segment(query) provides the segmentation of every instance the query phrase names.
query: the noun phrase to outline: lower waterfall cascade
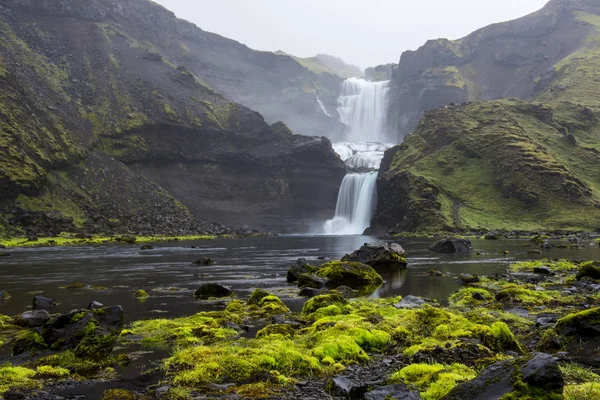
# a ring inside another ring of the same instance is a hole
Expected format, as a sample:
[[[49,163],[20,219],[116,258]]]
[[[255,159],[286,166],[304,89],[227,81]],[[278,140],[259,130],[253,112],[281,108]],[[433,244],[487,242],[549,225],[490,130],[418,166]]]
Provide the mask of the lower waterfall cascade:
[[[383,143],[386,137],[387,103],[389,82],[371,82],[361,79],[351,78],[344,82],[342,94],[338,100],[338,112],[341,120],[346,126],[344,133],[346,142],[334,143],[333,148],[345,163],[348,169],[348,173],[343,180],[339,190],[335,214],[334,218],[325,222],[323,226],[324,233],[328,235],[361,235],[369,226],[375,209],[377,192],[376,184],[378,172],[385,151],[393,145]]]

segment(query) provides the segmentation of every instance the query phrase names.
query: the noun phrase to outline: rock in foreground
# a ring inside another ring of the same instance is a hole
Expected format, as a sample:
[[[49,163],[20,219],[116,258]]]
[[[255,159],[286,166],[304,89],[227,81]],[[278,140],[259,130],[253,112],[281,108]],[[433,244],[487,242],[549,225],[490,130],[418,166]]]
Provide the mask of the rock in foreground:
[[[405,250],[399,244],[393,243],[385,243],[381,244],[365,244],[358,250],[350,254],[345,255],[341,261],[358,262],[369,265],[373,267],[394,267],[405,268],[407,265]]]
[[[531,358],[523,358],[498,362],[485,369],[476,379],[460,384],[443,397],[444,400],[483,400],[504,398],[503,396],[510,394],[511,398],[528,398],[563,399],[562,393],[564,384],[564,378],[555,358],[549,354],[537,353]]]
[[[58,316],[51,319],[42,327],[41,331],[33,330],[22,336],[17,340],[13,348],[13,356],[31,351],[51,349],[55,351],[72,350],[77,356],[92,359],[102,358],[111,352],[122,330],[124,314],[121,306],[89,310],[81,310]]]

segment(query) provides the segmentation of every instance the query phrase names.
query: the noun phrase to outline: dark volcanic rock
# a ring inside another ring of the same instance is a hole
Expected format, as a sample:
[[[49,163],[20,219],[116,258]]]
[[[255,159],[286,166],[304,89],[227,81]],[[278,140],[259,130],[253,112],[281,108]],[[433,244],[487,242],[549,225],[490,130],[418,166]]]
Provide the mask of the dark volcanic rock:
[[[331,381],[330,389],[331,394],[344,397],[348,399],[359,399],[363,397],[367,390],[367,384],[363,381],[356,381],[344,376],[334,377]]]
[[[446,395],[442,400],[479,400],[498,399],[511,392],[517,399],[521,392],[524,397],[531,388],[550,395],[562,395],[564,379],[556,360],[553,356],[537,352],[533,357],[498,362],[486,368],[478,377],[471,381],[459,384]]]
[[[321,289],[327,286],[328,279],[320,277],[315,274],[309,273],[299,275],[298,280],[298,287],[305,288]]]
[[[308,263],[306,259],[301,258],[296,261],[296,264],[289,269],[287,273],[287,282],[292,283],[298,281],[300,276],[304,274],[309,274],[314,272],[318,269],[312,266]],[[304,286],[303,284],[298,286]]]
[[[600,280],[600,262],[595,262],[591,264],[587,264],[581,267],[580,268],[576,276],[577,280],[581,280],[586,277],[598,280]]]
[[[123,309],[119,306],[90,310],[81,310],[51,318],[41,329],[41,333],[34,331],[19,338],[14,345],[12,354],[17,355],[28,351],[43,350],[47,348],[61,351],[71,349],[78,356],[93,359],[102,358],[111,352],[121,332],[123,325]]]
[[[485,240],[498,240],[502,238],[504,236],[498,231],[489,231],[484,237]]]
[[[469,240],[450,237],[439,241],[433,244],[429,248],[429,250],[434,252],[441,253],[445,253],[468,252],[472,251],[472,246]]]
[[[206,266],[210,265],[215,264],[215,261],[214,261],[208,257],[202,257],[193,262],[194,265]]]
[[[231,289],[217,283],[207,283],[200,286],[195,293],[195,297],[200,299],[219,298],[232,296],[233,292]]]
[[[91,310],[103,308],[104,306],[103,304],[96,301],[92,301],[88,306],[87,308]]]
[[[23,313],[15,318],[15,324],[22,327],[29,328],[39,327],[45,324],[51,318],[49,313],[45,310],[37,310],[33,311],[28,311]]]
[[[393,306],[400,309],[405,308],[411,309],[415,308],[419,308],[428,302],[419,297],[408,295],[403,298],[400,302]]]
[[[463,285],[467,285],[476,283],[480,282],[480,278],[476,275],[466,274],[461,274],[458,280],[459,284]]]
[[[35,296],[33,300],[33,306],[34,310],[48,310],[52,308],[56,307],[56,302],[52,299],[41,296]]]
[[[556,323],[555,330],[560,334],[566,336],[591,337],[596,337],[600,336],[600,307],[569,315],[561,319]]]
[[[404,400],[420,400],[422,399],[418,391],[409,389],[405,384],[401,383],[402,384],[398,384],[381,387],[369,392],[364,394],[364,400],[385,400],[389,399]]]
[[[551,275],[552,273],[552,272],[549,267],[545,266],[540,266],[542,267],[536,267],[533,269],[533,273],[535,274],[546,275]]]
[[[405,251],[399,244],[388,242],[389,243],[377,244],[365,244],[359,249],[350,254],[345,255],[342,259],[342,261],[358,262],[369,265],[373,267],[396,267],[403,268],[407,266],[406,255]]]
[[[299,295],[300,297],[311,298],[319,295],[322,292],[319,289],[310,287],[305,287],[300,290]]]

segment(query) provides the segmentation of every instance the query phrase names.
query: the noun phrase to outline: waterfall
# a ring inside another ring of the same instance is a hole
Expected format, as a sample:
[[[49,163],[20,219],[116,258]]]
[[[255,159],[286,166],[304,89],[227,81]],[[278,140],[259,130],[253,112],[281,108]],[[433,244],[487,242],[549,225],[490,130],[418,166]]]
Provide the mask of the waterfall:
[[[332,117],[331,115],[326,109],[323,103],[315,91],[315,95],[316,97],[317,103],[321,110],[326,116],[331,117]]]
[[[379,82],[371,82],[356,78],[350,78],[343,82],[342,94],[338,100],[338,112],[342,123],[347,126],[345,133],[345,140],[351,142],[363,142],[367,141],[384,143],[386,140],[386,135],[388,104],[389,81]]]
[[[346,164],[349,171],[342,183],[338,195],[335,215],[333,219],[326,221],[323,227],[325,233],[332,235],[360,235],[369,227],[376,203],[376,189],[377,171],[380,167],[384,153],[391,145],[385,144],[387,123],[389,82],[371,82],[351,77],[344,82],[341,95],[338,101],[338,113],[341,121],[346,127],[344,131],[344,142],[333,144],[334,149]]]

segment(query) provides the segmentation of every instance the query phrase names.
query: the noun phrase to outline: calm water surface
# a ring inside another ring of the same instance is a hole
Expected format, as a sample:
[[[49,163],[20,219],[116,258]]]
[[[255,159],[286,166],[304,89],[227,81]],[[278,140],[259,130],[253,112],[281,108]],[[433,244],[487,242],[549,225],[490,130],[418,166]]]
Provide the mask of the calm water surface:
[[[379,238],[359,236],[330,237],[316,236],[282,236],[270,237],[169,243],[156,245],[154,250],[140,251],[139,246],[114,246],[11,249],[12,256],[0,259],[0,289],[8,291],[13,298],[0,303],[0,314],[15,315],[28,309],[36,291],[61,303],[54,311],[63,312],[86,307],[93,299],[107,305],[123,305],[128,320],[189,315],[199,311],[223,308],[223,302],[197,301],[192,294],[202,282],[217,282],[233,288],[238,297],[244,298],[255,288],[262,288],[279,295],[292,310],[299,310],[305,300],[297,298],[298,288],[285,282],[287,269],[301,256],[315,264],[325,262],[316,258],[337,259],[367,243],[379,242]],[[408,252],[409,269],[402,271],[379,270],[386,282],[373,296],[384,297],[409,294],[444,300],[457,289],[456,276],[461,273],[483,274],[504,271],[508,264],[517,260],[548,257],[559,258],[599,259],[600,251],[596,246],[578,250],[558,249],[546,251],[541,256],[526,254],[530,248],[527,240],[473,241],[474,252],[470,254],[442,255],[429,252],[428,247],[434,239],[397,240]],[[60,288],[76,281],[106,288],[102,290],[70,290]],[[196,266],[191,263],[202,256],[211,257],[217,264],[209,266]],[[144,302],[134,299],[133,292],[143,288],[152,296]],[[433,268],[452,275],[438,278],[427,277],[426,273]],[[507,256],[498,253],[506,250],[511,253]]]

